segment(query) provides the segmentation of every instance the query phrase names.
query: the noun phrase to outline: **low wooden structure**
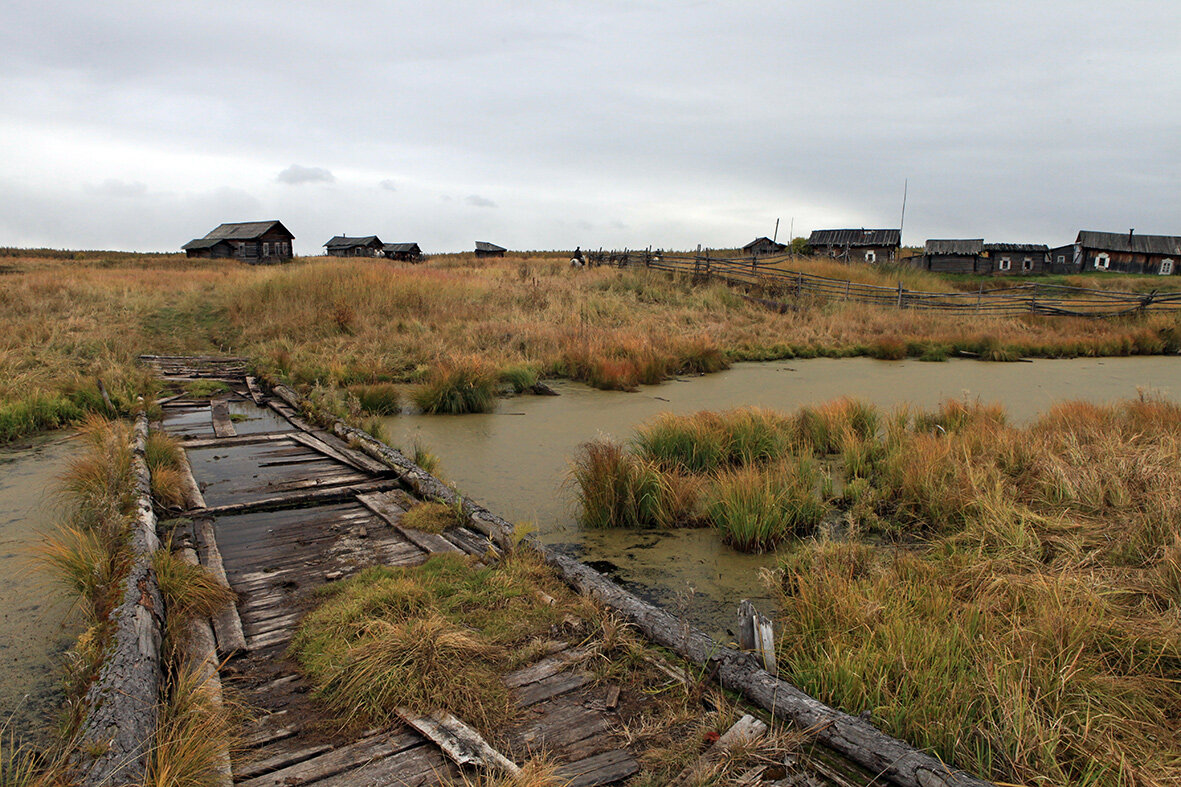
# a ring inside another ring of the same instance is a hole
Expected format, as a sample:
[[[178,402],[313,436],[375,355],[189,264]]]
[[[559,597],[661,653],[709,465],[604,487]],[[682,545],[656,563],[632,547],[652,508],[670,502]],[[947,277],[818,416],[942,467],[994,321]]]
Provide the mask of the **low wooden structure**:
[[[484,241],[476,241],[475,246],[475,253],[476,257],[504,257],[507,250],[503,247]]]
[[[1000,276],[1013,275],[1037,275],[1047,272],[1049,264],[1049,247],[1044,244],[1012,243],[986,243],[984,247],[984,255],[977,272]]]
[[[181,247],[189,258],[233,257],[251,264],[269,264],[287,261],[293,257],[293,234],[278,220],[250,222],[223,223],[202,238],[192,240]]]
[[[764,236],[765,237],[759,237],[742,247],[744,255],[753,257],[770,256],[786,253],[787,247],[785,244],[778,243]]]
[[[1115,233],[1081,230],[1074,244],[1074,264],[1077,272],[1102,272],[1106,271],[1141,274],[1176,275],[1181,273],[1177,266],[1181,261],[1181,236],[1137,235],[1132,229],[1125,233]]]
[[[983,259],[984,239],[928,239],[924,245],[924,254],[910,258],[912,263],[932,272],[949,273],[976,273]]]
[[[328,256],[347,257],[373,257],[382,256],[384,245],[376,235],[356,237],[344,236],[335,236],[324,244]]]
[[[423,254],[421,249],[417,243],[410,242],[408,243],[388,243],[384,245],[383,250],[384,255],[389,259],[401,261],[418,262],[423,259]]]
[[[883,263],[896,261],[901,243],[901,229],[865,229],[836,229],[816,230],[811,233],[808,244],[814,253],[824,255],[847,262]]]

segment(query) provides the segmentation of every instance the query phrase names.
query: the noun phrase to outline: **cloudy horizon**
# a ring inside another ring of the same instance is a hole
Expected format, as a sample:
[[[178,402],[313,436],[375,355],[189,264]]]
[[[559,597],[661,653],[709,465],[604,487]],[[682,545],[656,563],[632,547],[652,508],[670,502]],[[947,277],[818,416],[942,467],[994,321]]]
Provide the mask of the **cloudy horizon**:
[[[172,251],[222,222],[279,218],[295,234],[297,254],[317,254],[331,235],[377,235],[387,242],[417,241],[427,253],[470,249],[477,238],[513,248],[738,246],[779,226],[779,239],[827,227],[898,227],[907,185],[904,243],[917,246],[929,237],[982,237],[994,241],[1069,243],[1080,229],[1180,235],[1181,4],[1160,2],[818,3],[523,2],[410,4],[229,2],[107,5],[17,0],[0,9],[0,83],[7,99],[0,111],[0,245]]]

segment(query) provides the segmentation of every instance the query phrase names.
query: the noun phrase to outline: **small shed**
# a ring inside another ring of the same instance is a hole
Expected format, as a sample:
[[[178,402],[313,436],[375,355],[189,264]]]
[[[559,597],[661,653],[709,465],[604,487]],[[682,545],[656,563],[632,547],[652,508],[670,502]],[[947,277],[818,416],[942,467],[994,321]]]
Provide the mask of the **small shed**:
[[[1050,258],[1048,266],[1049,272],[1056,274],[1074,274],[1080,272],[1080,262],[1076,255],[1076,249],[1073,243],[1049,249]]]
[[[923,256],[914,258],[920,260],[923,268],[934,272],[951,273],[976,273],[983,259],[984,239],[931,239],[926,241]]]
[[[416,262],[420,261],[424,258],[421,249],[417,243],[390,243],[384,245],[383,250],[386,257],[393,260]]]
[[[865,229],[838,229],[816,230],[811,233],[808,243],[815,253],[825,255],[848,262],[854,261],[872,263],[892,262],[896,259],[901,243],[901,229]]]
[[[324,245],[329,256],[346,257],[372,257],[381,256],[384,245],[377,236],[350,237],[346,236],[335,236]]]
[[[1127,234],[1091,231],[1080,231],[1075,243],[1077,260],[1082,272],[1093,271],[1116,271],[1124,273],[1174,275],[1179,274],[1178,265],[1181,260],[1181,236],[1135,235],[1132,229]]]
[[[1044,244],[1004,243],[989,243],[984,245],[985,259],[979,272],[995,275],[1034,275],[1046,273],[1049,263],[1049,247]]]
[[[787,245],[778,243],[766,237],[759,237],[742,247],[742,251],[747,255],[752,257],[769,256],[786,253]]]
[[[231,256],[252,264],[269,264],[288,261],[293,257],[292,243],[295,236],[278,220],[223,223],[202,238],[193,240],[181,247],[189,257]],[[229,254],[225,254],[227,246],[220,243],[228,244]]]
[[[476,241],[475,246],[475,253],[476,257],[504,257],[507,249],[498,245],[483,241]]]

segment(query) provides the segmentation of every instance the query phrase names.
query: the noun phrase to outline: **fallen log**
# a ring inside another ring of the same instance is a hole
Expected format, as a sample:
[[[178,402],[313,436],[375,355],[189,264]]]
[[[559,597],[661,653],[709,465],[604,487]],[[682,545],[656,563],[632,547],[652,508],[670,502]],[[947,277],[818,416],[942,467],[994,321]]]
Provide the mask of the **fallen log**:
[[[246,650],[246,643],[242,624],[236,604],[230,604],[217,612],[213,620],[219,652],[226,656]],[[217,545],[212,521],[207,518],[200,518],[194,521],[195,536],[201,556],[201,561],[221,585],[232,590],[225,571],[221,555]]]

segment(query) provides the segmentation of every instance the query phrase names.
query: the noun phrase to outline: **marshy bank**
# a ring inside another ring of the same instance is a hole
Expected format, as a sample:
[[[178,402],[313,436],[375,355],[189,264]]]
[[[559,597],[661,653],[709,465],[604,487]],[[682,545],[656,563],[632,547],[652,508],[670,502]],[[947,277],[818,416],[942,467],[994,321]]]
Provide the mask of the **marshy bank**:
[[[610,530],[588,531],[578,528],[574,489],[569,483],[569,461],[580,445],[601,435],[628,440],[637,426],[664,412],[683,414],[750,405],[788,412],[803,406],[851,395],[886,410],[902,403],[929,409],[948,399],[968,397],[1001,404],[1013,423],[1026,423],[1058,401],[1070,399],[1104,402],[1135,397],[1142,386],[1171,396],[1181,393],[1181,363],[1172,358],[1116,358],[1106,359],[1039,360],[1029,364],[999,364],[960,360],[937,364],[914,361],[884,362],[867,359],[818,359],[736,365],[726,372],[642,389],[634,394],[603,392],[578,383],[554,382],[559,398],[526,396],[501,401],[494,413],[456,417],[401,415],[384,420],[394,444],[409,446],[418,441],[439,458],[441,472],[460,489],[514,521],[533,522],[539,537],[603,568],[638,593],[671,609],[682,605],[695,623],[716,632],[732,625],[733,607],[739,598],[766,599],[757,571],[774,564],[774,555],[746,555],[719,546],[716,534],[706,530],[639,532]],[[692,587],[693,603],[686,605],[681,601]]]
[[[34,549],[39,537],[53,525],[61,512],[55,492],[70,460],[79,447],[64,435],[55,434],[21,445],[0,448],[0,726],[16,733],[16,740],[38,744],[61,704],[60,679],[60,660],[81,629],[71,615],[72,599],[55,587],[33,563]]]

